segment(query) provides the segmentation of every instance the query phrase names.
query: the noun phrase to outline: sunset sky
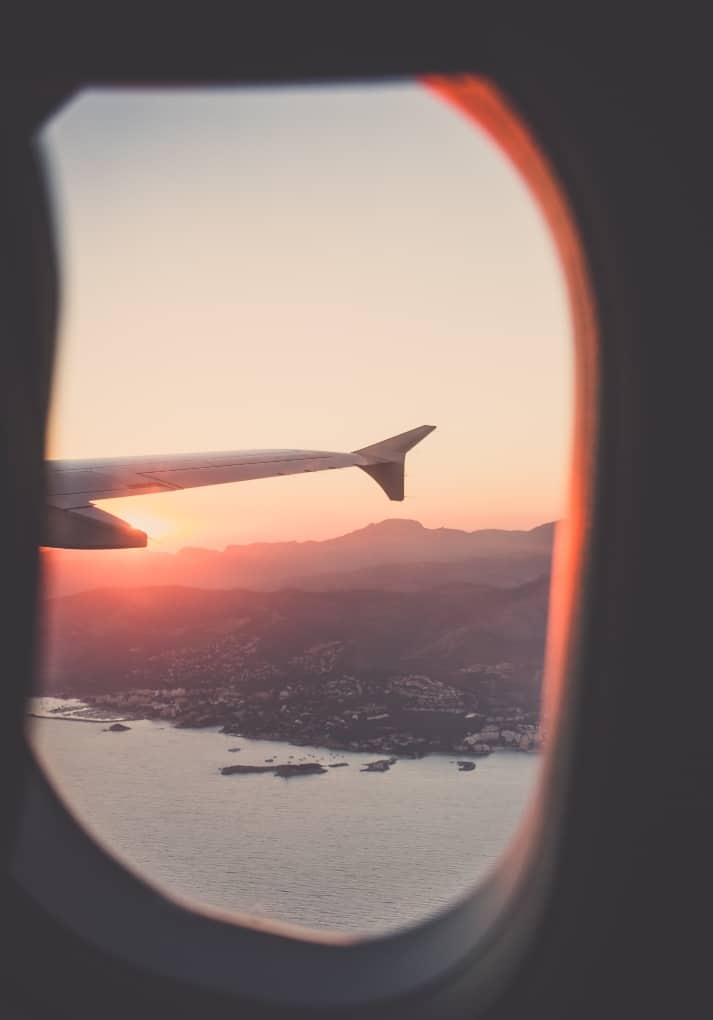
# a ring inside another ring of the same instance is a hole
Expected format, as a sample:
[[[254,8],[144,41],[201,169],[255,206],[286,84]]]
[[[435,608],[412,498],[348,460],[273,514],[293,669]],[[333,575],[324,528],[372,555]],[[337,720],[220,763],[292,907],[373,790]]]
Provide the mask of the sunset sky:
[[[62,265],[62,312],[47,456],[80,457],[278,447],[351,450],[425,423],[438,429],[408,456],[405,503],[391,503],[365,474],[353,469],[106,502],[100,505],[150,532],[154,548],[329,537],[387,517],[410,517],[430,526],[528,528],[561,515],[571,424],[572,352],[565,292],[553,245],[526,187],[489,139],[462,115],[416,83],[174,91],[90,91],[67,106],[42,133]]]

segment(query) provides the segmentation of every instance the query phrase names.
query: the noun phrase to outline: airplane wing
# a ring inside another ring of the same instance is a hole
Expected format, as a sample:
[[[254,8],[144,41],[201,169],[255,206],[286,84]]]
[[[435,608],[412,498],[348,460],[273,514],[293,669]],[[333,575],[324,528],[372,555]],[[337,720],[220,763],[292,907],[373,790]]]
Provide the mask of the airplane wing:
[[[161,456],[145,456],[91,460],[47,460],[47,513],[43,545],[54,547],[96,549],[141,547],[147,544],[147,534],[93,505],[94,501],[284,475],[356,466],[368,473],[393,501],[404,499],[404,455],[436,427],[422,426],[373,445],[348,453],[296,450],[257,450]]]

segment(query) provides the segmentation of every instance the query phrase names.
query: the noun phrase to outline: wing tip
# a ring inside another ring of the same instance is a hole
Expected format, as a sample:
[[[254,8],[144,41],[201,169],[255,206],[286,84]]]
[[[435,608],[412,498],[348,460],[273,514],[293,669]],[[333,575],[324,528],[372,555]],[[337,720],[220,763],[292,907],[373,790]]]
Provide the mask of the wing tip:
[[[407,453],[435,429],[435,425],[423,425],[367,447],[354,451],[354,453],[373,461],[359,466],[376,481],[391,501],[403,501],[405,497],[405,458]]]
[[[436,429],[436,425],[423,425],[390,437],[375,444],[353,451],[354,453],[366,456],[379,458],[388,461],[393,461],[404,455]]]

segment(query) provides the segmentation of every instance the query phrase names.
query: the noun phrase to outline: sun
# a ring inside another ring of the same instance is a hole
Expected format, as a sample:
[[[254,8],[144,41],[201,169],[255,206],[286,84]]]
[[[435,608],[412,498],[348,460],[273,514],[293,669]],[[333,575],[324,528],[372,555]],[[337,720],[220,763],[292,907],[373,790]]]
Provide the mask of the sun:
[[[134,528],[140,529],[146,533],[149,541],[159,541],[170,534],[174,529],[173,524],[167,519],[142,511],[122,511],[121,517]]]

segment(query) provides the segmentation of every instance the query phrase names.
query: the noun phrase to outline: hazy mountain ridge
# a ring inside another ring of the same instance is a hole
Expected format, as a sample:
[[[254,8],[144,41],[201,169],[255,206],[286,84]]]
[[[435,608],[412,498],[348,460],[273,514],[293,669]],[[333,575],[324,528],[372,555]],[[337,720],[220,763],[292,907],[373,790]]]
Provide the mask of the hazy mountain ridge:
[[[462,582],[507,587],[531,581],[549,571],[555,523],[544,524],[528,531],[431,529],[411,520],[389,519],[325,541],[261,543],[228,546],[223,551],[187,548],[175,553],[123,551],[44,550],[42,557],[46,597],[56,597],[109,584],[126,586],[173,585],[217,589],[245,588],[256,591],[274,591],[287,586],[317,591],[372,587],[398,591],[424,590],[440,584]]]

